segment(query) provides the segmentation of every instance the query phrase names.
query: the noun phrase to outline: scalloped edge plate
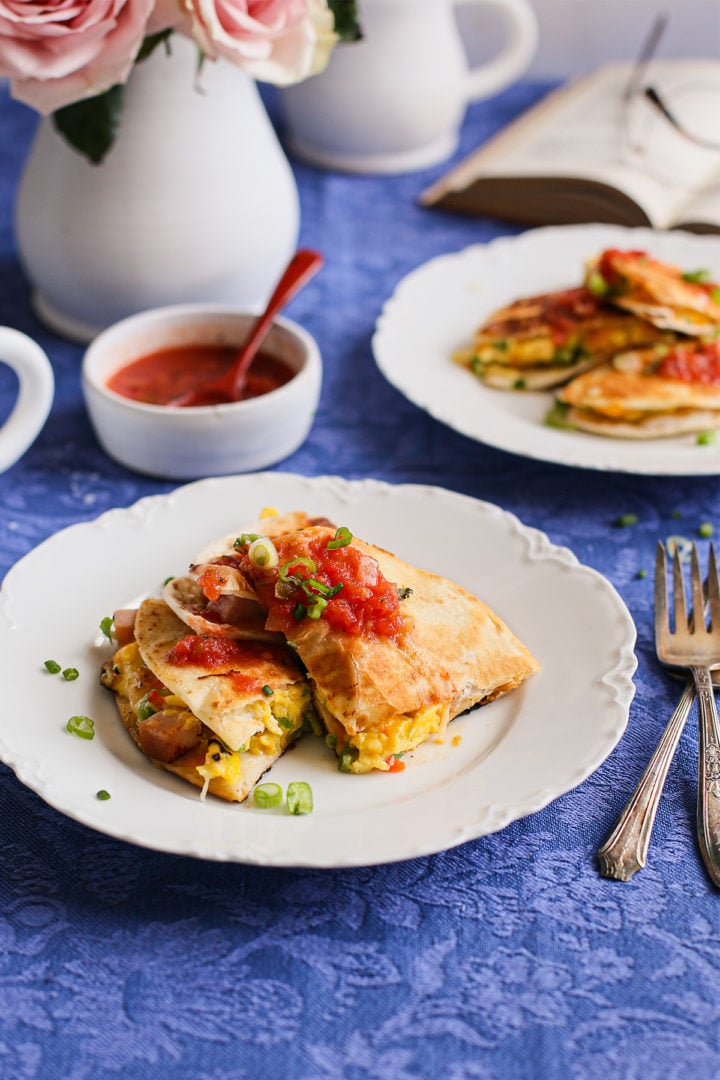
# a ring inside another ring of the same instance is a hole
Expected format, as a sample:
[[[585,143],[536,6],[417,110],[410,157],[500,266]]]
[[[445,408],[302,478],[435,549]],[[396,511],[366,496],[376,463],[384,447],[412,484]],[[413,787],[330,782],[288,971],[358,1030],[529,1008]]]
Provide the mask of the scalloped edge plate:
[[[644,475],[715,475],[720,473],[720,442],[709,446],[698,445],[694,435],[654,440],[624,440],[552,428],[543,423],[553,399],[551,393],[500,391],[485,386],[466,369],[452,362],[451,355],[469,344],[476,328],[491,312],[517,298],[581,284],[584,261],[605,247],[641,249],[688,270],[706,268],[720,281],[720,246],[716,237],[599,225],[543,227],[431,259],[403,278],[379,315],[372,343],[376,363],[386,379],[409,400],[441,422],[476,441],[526,457],[567,466]]]
[[[541,808],[585,779],[601,764],[624,732],[633,695],[635,625],[611,583],[544,536],[494,505],[436,487],[263,473],[203,480],[64,529],[31,551],[9,571],[0,594],[0,671],[5,703],[0,722],[0,758],[52,807],[97,831],[152,849],[214,860],[287,867],[345,867],[390,862],[434,853],[494,831]],[[422,568],[449,576],[490,604],[537,656],[544,669],[517,691],[453,721],[443,743],[430,742],[411,755],[404,773],[358,776],[342,774],[322,740],[307,736],[272,768],[271,778],[284,785],[296,778],[311,782],[315,811],[304,818],[198,797],[197,790],[150,764],[129,739],[118,718],[112,696],[98,684],[99,668],[113,649],[97,628],[103,615],[158,591],[167,575],[181,572],[204,543],[253,521],[264,506],[321,513]],[[67,734],[65,723],[72,714],[90,715],[96,724],[93,742]],[[44,671],[43,662],[50,658],[79,670],[80,678],[69,683]],[[111,793],[108,802],[95,798],[99,788]]]

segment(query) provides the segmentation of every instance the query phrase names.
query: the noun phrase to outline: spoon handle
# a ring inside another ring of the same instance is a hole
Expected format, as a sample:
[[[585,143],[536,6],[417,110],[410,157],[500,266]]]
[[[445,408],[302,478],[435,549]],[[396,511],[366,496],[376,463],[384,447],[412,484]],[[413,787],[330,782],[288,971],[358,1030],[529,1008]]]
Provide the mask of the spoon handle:
[[[300,249],[294,255],[276,286],[264,311],[256,320],[242,349],[242,358],[235,371],[232,390],[234,399],[238,399],[243,389],[249,367],[277,314],[284,306],[317,272],[323,264],[324,260],[322,255],[310,249]]]

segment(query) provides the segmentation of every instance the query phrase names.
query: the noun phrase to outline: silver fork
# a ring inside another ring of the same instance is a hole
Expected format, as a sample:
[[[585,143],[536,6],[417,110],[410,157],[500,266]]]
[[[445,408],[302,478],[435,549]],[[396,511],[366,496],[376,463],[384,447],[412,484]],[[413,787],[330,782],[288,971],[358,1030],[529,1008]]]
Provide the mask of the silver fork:
[[[652,831],[660,799],[669,768],[695,697],[695,679],[691,676],[688,680],[684,691],[648,764],[609,837],[597,853],[600,871],[603,876],[623,881],[629,880],[635,872],[645,866]],[[668,630],[666,577],[667,573],[664,547],[659,543],[656,558],[655,593],[655,612],[656,644]],[[674,565],[675,594],[682,588],[682,575],[678,557]],[[699,820],[705,820],[707,810],[700,811],[700,803],[704,802],[701,783],[698,790]],[[714,552],[711,552],[711,577],[717,585]],[[694,608],[686,623],[689,633],[694,632]],[[697,610],[703,613],[708,584],[703,587],[701,606]],[[703,615],[698,615],[698,625],[704,627]],[[707,827],[702,827],[701,836],[707,834]],[[701,841],[703,852],[709,847]],[[711,829],[717,837],[718,831],[710,825]],[[720,626],[716,616],[715,624],[720,631]],[[695,552],[695,566],[697,574],[697,556]],[[717,684],[718,671],[713,676]]]
[[[720,664],[720,590],[714,547],[710,545],[708,562],[707,597],[711,627],[706,626],[704,619],[696,618],[690,628],[688,624],[681,562],[676,548],[672,559],[674,631],[670,631],[666,576],[666,555],[664,546],[660,543],[657,550],[655,573],[655,641],[657,655],[661,662],[669,666],[686,668],[692,675],[697,693],[699,732],[697,807],[697,832],[702,858],[714,883],[720,887],[720,730],[710,668]],[[692,606],[695,612],[703,612],[704,600],[703,587],[696,547],[693,543],[690,555],[690,579]]]

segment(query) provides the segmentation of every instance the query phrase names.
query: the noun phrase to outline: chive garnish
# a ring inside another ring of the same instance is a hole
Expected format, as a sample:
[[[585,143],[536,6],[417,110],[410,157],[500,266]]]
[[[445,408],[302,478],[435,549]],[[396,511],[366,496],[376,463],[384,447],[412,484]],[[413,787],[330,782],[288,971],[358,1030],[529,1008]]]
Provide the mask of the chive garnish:
[[[713,430],[698,432],[696,439],[697,445],[714,445],[717,440],[717,433]]]
[[[341,548],[350,544],[353,538],[352,533],[344,526],[337,529],[333,540],[329,541],[326,546],[328,550],[333,550]]]
[[[259,785],[254,789],[253,796],[253,800],[255,805],[262,809],[272,808],[281,804],[283,797],[282,788],[277,783],[264,783]]]
[[[313,809],[313,799],[311,787],[307,782],[291,782],[288,786],[286,799],[288,812],[293,815],[298,815],[311,813]]]
[[[47,660],[44,662],[44,666],[49,673],[55,674],[61,671],[61,665],[53,660]]]
[[[113,625],[113,620],[110,616],[106,616],[100,621],[99,627],[103,634],[107,637],[111,643],[113,639],[112,631]]]
[[[307,613],[307,608],[301,603],[297,603],[293,611],[293,615],[296,620],[299,621],[304,618]]]
[[[93,720],[86,716],[78,715],[70,717],[66,725],[66,730],[70,733],[87,740],[93,740],[95,732]]]
[[[273,693],[273,688],[268,685],[264,685],[262,688],[262,693],[266,696],[271,696]]]
[[[111,797],[108,791],[104,789],[101,789],[96,792],[96,798],[101,801],[108,801]]]
[[[628,513],[619,516],[615,522],[616,526],[621,527],[626,527],[634,525],[638,523],[638,515],[632,513]]]
[[[75,681],[79,676],[79,671],[75,668],[69,667],[62,670],[62,678],[66,681]]]
[[[235,539],[233,546],[238,549],[251,543],[260,538],[259,534],[249,533],[244,533]]]
[[[699,525],[698,530],[698,534],[700,537],[707,538],[711,537],[713,535],[714,529],[713,525],[709,522],[704,522]]]

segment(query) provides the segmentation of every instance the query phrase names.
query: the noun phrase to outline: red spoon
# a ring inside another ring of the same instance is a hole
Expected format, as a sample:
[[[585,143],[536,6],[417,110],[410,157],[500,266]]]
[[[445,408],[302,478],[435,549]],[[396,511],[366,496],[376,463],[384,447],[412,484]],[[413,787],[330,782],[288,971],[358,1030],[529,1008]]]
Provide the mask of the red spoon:
[[[272,327],[275,317],[285,305],[317,272],[324,263],[323,256],[313,250],[301,249],[294,255],[278,283],[263,313],[256,319],[246,340],[240,348],[232,366],[220,377],[169,401],[168,405],[177,407],[200,406],[228,403],[240,400],[250,367],[261,345]]]

